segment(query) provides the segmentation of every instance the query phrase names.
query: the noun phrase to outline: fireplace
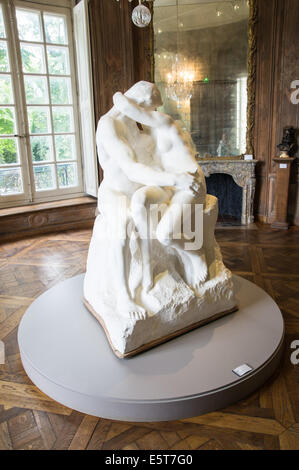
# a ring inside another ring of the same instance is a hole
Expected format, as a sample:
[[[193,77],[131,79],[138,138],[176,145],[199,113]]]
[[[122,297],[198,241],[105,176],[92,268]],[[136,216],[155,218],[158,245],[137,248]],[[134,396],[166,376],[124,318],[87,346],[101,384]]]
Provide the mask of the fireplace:
[[[218,216],[218,222],[221,223],[231,225],[241,225],[242,209],[242,188],[236,184],[231,175],[220,173],[215,173],[206,178],[207,189],[207,193],[216,196],[218,199],[218,207],[219,211]]]
[[[253,204],[255,188],[255,170],[256,160],[250,160],[232,159],[217,157],[214,159],[208,159],[198,158],[198,162],[201,167],[206,178],[207,183],[208,193],[216,195],[219,200],[219,213],[222,214],[228,213],[226,217],[228,217],[230,212],[234,213],[231,217],[236,218],[243,225],[247,225],[253,223],[254,219],[253,214]],[[212,175],[213,179],[209,179]]]

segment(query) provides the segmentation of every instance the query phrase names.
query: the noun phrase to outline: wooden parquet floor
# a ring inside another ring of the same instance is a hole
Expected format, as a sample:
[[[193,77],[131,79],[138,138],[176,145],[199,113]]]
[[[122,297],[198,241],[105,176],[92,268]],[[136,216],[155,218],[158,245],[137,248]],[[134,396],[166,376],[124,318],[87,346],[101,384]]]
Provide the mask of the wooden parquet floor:
[[[131,450],[142,449],[183,449],[299,449],[299,365],[292,365],[290,358],[292,352],[290,345],[295,340],[299,340],[299,230],[294,228],[287,231],[274,231],[264,226],[246,230],[234,227],[218,229],[216,235],[221,246],[226,264],[234,272],[254,282],[268,292],[280,306],[284,316],[286,327],[285,353],[281,368],[271,380],[257,392],[246,399],[223,410],[198,417],[179,421],[158,423],[138,423],[116,422],[84,415],[58,404],[40,392],[28,379],[22,367],[17,342],[17,328],[23,314],[30,303],[43,292],[62,280],[84,272],[91,231],[85,230],[57,233],[0,245],[0,338],[6,345],[6,363],[0,366],[0,449],[127,449]]]

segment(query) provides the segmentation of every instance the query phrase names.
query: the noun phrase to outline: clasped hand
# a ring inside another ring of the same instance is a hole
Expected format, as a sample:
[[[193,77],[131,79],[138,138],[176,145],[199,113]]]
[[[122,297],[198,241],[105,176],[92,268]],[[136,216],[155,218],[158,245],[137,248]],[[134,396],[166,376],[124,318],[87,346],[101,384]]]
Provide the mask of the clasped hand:
[[[178,176],[175,185],[178,189],[189,191],[187,190],[191,190],[195,195],[199,193],[200,188],[200,184],[197,178],[197,171],[193,173],[186,172]]]

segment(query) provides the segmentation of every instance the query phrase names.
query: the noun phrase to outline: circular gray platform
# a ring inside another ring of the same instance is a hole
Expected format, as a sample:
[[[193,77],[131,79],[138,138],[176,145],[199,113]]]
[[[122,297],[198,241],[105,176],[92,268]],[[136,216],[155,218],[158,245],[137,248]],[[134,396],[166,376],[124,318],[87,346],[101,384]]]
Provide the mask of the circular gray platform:
[[[92,415],[113,419],[131,421],[154,421],[171,420],[195,416],[218,409],[243,398],[263,384],[271,375],[279,363],[284,335],[284,324],[279,308],[269,295],[252,283],[238,276],[234,276],[239,308],[237,312],[188,333],[130,359],[118,359],[111,350],[101,327],[82,303],[83,274],[63,282],[52,288],[35,300],[24,315],[19,328],[18,338],[22,362],[29,377],[43,392],[57,401],[73,409]],[[254,369],[241,378],[231,371],[242,364],[249,364]]]

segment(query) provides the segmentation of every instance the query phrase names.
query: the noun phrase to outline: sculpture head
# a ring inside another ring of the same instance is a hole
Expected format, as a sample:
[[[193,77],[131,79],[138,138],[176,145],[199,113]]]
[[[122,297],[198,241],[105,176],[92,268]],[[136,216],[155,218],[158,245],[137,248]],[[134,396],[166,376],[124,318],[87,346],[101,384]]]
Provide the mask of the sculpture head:
[[[155,109],[163,104],[160,93],[156,85],[150,82],[144,81],[140,81],[135,84],[128,90],[125,92],[125,96],[129,98],[140,106],[147,108]]]

